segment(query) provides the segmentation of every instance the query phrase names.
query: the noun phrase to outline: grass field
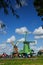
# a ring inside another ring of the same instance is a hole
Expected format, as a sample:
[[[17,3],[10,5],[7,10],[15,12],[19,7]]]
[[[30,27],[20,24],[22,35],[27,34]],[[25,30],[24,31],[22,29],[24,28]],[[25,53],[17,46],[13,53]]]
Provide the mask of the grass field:
[[[43,65],[43,56],[34,58],[30,58],[18,59],[20,58],[16,59],[18,58],[14,59],[15,58],[11,59],[10,58],[8,59],[0,59],[0,65]]]

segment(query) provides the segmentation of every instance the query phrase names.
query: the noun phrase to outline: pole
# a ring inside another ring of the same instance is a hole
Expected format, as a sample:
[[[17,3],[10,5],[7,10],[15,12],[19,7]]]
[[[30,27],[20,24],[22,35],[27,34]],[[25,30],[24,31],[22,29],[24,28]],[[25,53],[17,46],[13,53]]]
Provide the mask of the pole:
[[[25,32],[25,42],[27,37],[27,32]]]

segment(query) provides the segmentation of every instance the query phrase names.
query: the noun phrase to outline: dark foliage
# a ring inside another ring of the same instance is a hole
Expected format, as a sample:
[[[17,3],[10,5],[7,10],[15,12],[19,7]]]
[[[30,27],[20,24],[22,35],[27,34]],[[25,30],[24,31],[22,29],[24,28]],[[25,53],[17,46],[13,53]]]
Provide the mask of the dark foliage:
[[[15,2],[16,1],[17,5],[19,5],[21,8],[22,5],[20,1],[21,0],[5,0],[0,0],[0,9],[3,9],[5,14],[8,15],[9,13],[9,8],[14,16],[15,14],[17,18],[19,18],[19,14],[18,16],[17,14],[14,7],[16,5],[14,4]]]
[[[0,23],[0,29],[2,29],[6,27],[7,26],[3,23]]]
[[[43,26],[42,24],[42,28],[43,30]]]
[[[42,21],[43,19],[43,0],[34,0],[34,6],[38,14],[39,17],[40,15]]]
[[[42,55],[43,53],[43,52],[40,51],[39,50],[38,55]]]

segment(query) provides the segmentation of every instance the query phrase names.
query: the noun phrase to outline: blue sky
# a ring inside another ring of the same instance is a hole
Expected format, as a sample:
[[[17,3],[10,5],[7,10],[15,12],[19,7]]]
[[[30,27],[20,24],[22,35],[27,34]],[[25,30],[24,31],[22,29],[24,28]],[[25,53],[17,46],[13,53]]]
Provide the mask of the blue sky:
[[[0,21],[1,21],[6,24],[7,27],[6,30],[7,33],[5,34],[0,34],[0,44],[2,44],[4,42],[13,35],[17,38],[15,39],[19,39],[25,36],[21,35],[20,35],[15,32],[15,29],[23,27],[25,27],[30,31],[32,32],[36,29],[40,27],[43,23],[43,21],[41,21],[41,19],[38,15],[37,17],[37,13],[33,5],[33,0],[26,0],[29,2],[27,4],[29,5],[22,7],[18,9],[16,9],[18,14],[20,15],[20,18],[18,19],[9,12],[9,15],[6,16],[3,12],[4,11],[0,10]],[[38,42],[36,46],[37,47],[43,46],[43,38],[42,40],[41,38],[37,40]],[[32,34],[30,34],[27,36],[28,40],[35,40],[34,35]],[[9,46],[10,49],[10,44],[6,45]],[[20,47],[22,46],[20,45],[19,45]]]

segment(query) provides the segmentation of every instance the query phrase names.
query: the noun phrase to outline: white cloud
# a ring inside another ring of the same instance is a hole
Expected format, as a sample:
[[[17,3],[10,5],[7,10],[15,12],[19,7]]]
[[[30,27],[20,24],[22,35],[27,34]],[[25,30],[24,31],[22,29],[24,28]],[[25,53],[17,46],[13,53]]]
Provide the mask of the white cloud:
[[[7,41],[8,43],[16,41],[15,40],[15,36],[11,36],[11,37],[7,39]]]
[[[37,50],[37,46],[36,48],[37,42],[37,40],[33,40],[36,42],[34,43],[30,43],[30,49],[33,49],[36,54],[37,52],[36,53]]]
[[[0,49],[3,48],[3,50],[6,46],[6,44],[0,44]]]
[[[41,26],[40,27],[34,30],[33,34],[37,34],[33,37],[36,39],[38,39],[43,38],[43,30]]]
[[[3,50],[6,48],[6,44],[0,44],[0,54],[1,54],[6,51]]]
[[[8,44],[5,43],[12,43],[13,44],[12,42],[16,41],[15,40],[15,36],[12,36],[6,40],[6,42],[2,44],[0,44],[0,54],[2,54],[4,52],[8,54],[10,54],[13,50],[13,46],[11,46]]]
[[[33,38],[38,39],[43,38],[42,34],[41,36],[36,36]]]
[[[0,54],[6,53],[9,54],[13,51],[13,47],[9,47],[11,46],[5,43],[2,44],[0,44]]]
[[[30,46],[31,50],[32,48],[36,54],[37,54],[39,50],[43,50],[43,46],[38,47],[34,46]]]
[[[34,50],[36,50],[36,46],[31,45],[30,48]]]
[[[5,34],[8,33],[4,30],[0,30],[0,34]]]
[[[43,35],[43,30],[41,26],[40,27],[34,30],[33,34]]]
[[[43,50],[43,46],[41,46],[37,48],[38,52],[40,50]]]
[[[31,33],[26,27],[20,27],[22,28],[18,28],[14,31],[17,33],[21,34],[25,34],[27,31],[28,34]]]
[[[4,29],[3,33],[6,34],[7,33]]]
[[[13,53],[13,47],[11,47],[7,45],[6,48],[5,50],[4,48],[5,52],[5,53],[10,54],[11,54],[12,51]]]
[[[5,41],[6,42],[1,44],[0,45],[0,54],[4,54],[2,53],[4,52],[8,54],[12,54],[11,53],[13,50],[13,46],[12,46],[8,44],[5,43],[7,43],[11,43],[15,41],[15,36],[12,36]]]

